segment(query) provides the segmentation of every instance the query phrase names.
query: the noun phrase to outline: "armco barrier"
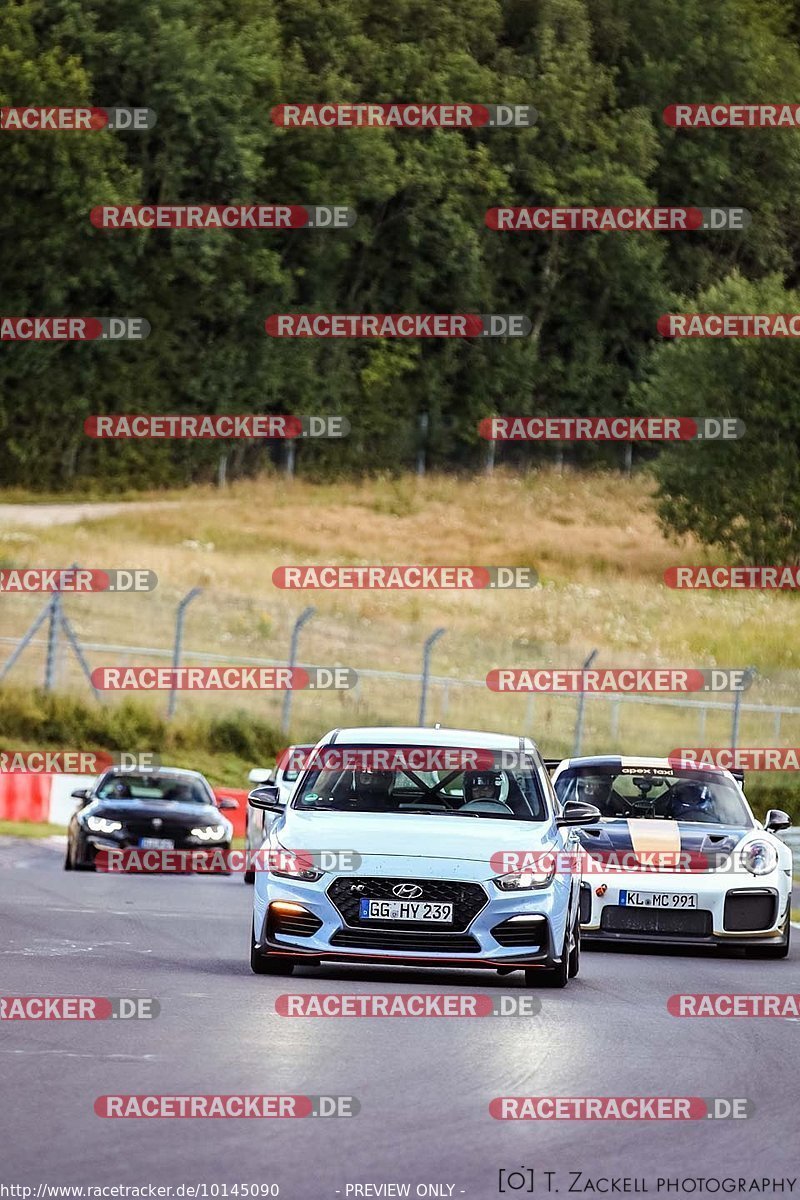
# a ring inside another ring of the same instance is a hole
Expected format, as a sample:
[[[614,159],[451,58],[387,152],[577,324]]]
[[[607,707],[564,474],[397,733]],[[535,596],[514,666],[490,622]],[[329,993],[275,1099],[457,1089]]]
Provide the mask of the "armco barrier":
[[[90,786],[95,777],[27,773],[0,774],[0,820],[36,823],[45,822],[66,826],[76,803],[70,793],[77,788]],[[217,798],[231,798],[238,801],[239,807],[225,814],[234,826],[234,836],[243,836],[245,832],[247,791],[241,789],[222,788],[214,790]]]

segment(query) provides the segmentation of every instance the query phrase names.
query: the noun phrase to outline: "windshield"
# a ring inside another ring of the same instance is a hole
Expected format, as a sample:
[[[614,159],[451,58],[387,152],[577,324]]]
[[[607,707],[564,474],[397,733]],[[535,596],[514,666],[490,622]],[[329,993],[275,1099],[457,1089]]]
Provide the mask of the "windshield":
[[[101,783],[98,792],[98,798],[104,800],[138,800],[150,802],[173,802],[206,805],[210,804],[211,800],[197,780],[162,776],[127,774],[109,776]]]
[[[735,785],[718,773],[691,769],[586,764],[565,770],[554,783],[559,802],[577,801],[594,804],[605,818],[644,818],[751,827],[753,823],[747,807]]]
[[[291,805],[303,811],[330,810],[347,812],[444,815],[463,818],[545,821],[549,816],[546,802],[533,760],[527,754],[520,765],[493,766],[501,759],[490,751],[467,751],[448,748],[395,746],[377,747],[322,747],[323,765],[309,771]],[[480,766],[465,768],[464,763],[480,762]],[[518,765],[520,756],[513,754]]]
[[[314,748],[313,745],[292,746],[288,752],[279,756],[276,763],[276,769],[282,772],[281,776],[284,782],[292,783],[297,780],[311,752]]]

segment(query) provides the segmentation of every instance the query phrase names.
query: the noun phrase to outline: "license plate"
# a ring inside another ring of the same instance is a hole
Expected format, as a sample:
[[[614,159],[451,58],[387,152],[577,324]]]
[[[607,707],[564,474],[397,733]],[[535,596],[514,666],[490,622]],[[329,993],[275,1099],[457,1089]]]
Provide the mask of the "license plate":
[[[647,907],[665,909],[697,909],[698,894],[657,892],[644,892],[620,890],[619,901],[620,906]]]
[[[150,838],[140,838],[140,848],[145,849],[174,849],[174,841],[170,839]]]
[[[453,922],[453,903],[438,903],[419,901],[381,900],[361,898],[360,903],[360,919],[368,920],[422,921],[440,923]]]

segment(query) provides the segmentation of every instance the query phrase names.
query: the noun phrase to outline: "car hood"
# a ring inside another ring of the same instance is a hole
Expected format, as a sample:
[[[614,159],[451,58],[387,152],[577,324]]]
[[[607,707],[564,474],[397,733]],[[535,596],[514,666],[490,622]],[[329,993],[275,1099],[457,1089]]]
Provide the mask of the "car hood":
[[[363,858],[370,856],[472,861],[489,864],[493,855],[510,850],[524,851],[551,849],[557,836],[554,822],[533,822],[502,819],[413,814],[385,814],[326,812],[308,813],[289,808],[272,828],[272,836],[282,848],[292,850],[352,850]]]
[[[151,802],[138,800],[128,801],[116,799],[95,801],[82,811],[88,815],[102,816],[124,822],[153,819],[157,817],[163,820],[192,822],[201,821],[210,824],[221,824],[226,818],[212,805],[171,801],[155,801]]]
[[[698,869],[713,869],[722,865],[745,835],[756,831],[749,827],[655,819],[615,818],[602,820],[598,825],[581,829],[579,835],[582,845],[594,858],[632,867],[660,862],[666,866],[679,863]]]

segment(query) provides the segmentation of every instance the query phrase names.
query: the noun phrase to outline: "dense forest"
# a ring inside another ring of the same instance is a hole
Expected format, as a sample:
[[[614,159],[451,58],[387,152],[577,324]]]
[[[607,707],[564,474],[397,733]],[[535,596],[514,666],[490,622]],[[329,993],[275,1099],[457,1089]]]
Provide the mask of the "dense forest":
[[[423,451],[428,469],[479,470],[488,450],[476,427],[487,414],[612,415],[646,413],[743,417],[748,437],[736,445],[681,446],[658,455],[663,513],[674,529],[692,529],[746,557],[798,553],[799,350],[792,340],[665,341],[655,329],[659,315],[672,311],[798,312],[800,133],[795,129],[673,129],[662,111],[677,102],[793,102],[800,93],[800,19],[794,4],[771,0],[508,0],[321,0],[7,0],[0,10],[0,103],[149,107],[158,118],[147,132],[0,132],[4,199],[0,219],[3,315],[144,316],[153,329],[146,342],[74,344],[2,343],[0,355],[0,482],[53,490],[90,486],[171,486],[215,477],[221,447],[213,442],[95,442],[83,433],[84,418],[95,413],[339,413],[353,426],[348,439],[302,443],[296,467],[305,474],[413,469]],[[346,204],[358,213],[354,226],[336,231],[105,231],[91,225],[90,210],[105,203],[227,203]],[[507,233],[486,228],[487,208],[506,205],[643,204],[744,207],[753,217],[745,230],[677,233]],[[522,313],[533,323],[529,337],[452,340],[297,340],[266,337],[264,319],[276,312]],[[530,129],[283,129],[269,118],[273,105],[331,100],[533,104],[539,119]],[[274,444],[230,444],[227,478],[255,471],[281,456]],[[553,459],[553,447],[498,447],[497,462],[512,465]],[[621,464],[620,447],[568,447],[572,462]],[[741,535],[743,496],[747,502],[748,535]]]

